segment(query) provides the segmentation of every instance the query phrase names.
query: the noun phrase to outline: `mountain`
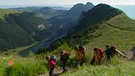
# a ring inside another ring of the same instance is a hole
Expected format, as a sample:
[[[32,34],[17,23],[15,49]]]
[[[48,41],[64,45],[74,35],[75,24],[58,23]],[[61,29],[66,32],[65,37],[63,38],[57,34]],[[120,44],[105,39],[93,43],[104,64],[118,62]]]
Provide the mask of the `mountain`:
[[[13,13],[17,13],[19,11],[10,10],[0,9],[0,19],[4,19],[4,16],[7,14]]]
[[[18,8],[9,8],[9,10],[13,10],[26,12],[33,12],[39,9],[44,8],[42,7],[20,7]]]
[[[63,34],[67,33],[69,29],[73,27],[76,23],[76,22],[83,11],[87,12],[86,11],[93,8],[95,6],[91,3],[89,2],[85,5],[80,3],[73,6],[69,11],[64,14],[53,17],[48,19],[50,23],[54,26],[60,27],[60,31],[59,29],[58,32]]]
[[[46,19],[59,15],[61,15],[67,12],[67,10],[56,10],[49,7],[46,7],[39,9],[35,11],[32,12],[36,13],[36,14],[37,17],[41,17],[45,19]]]
[[[30,13],[26,12],[22,12],[24,13],[16,14],[12,14],[8,15],[8,18],[10,18],[16,23],[24,30],[29,34],[32,36],[33,36],[34,39],[38,41],[45,40],[45,39],[49,39],[49,38],[54,36],[54,34],[50,27],[51,27],[51,25],[48,21],[41,18],[35,17],[35,14],[28,12]]]
[[[135,26],[135,20],[133,20],[127,17],[127,15],[120,10],[112,7],[108,5],[104,4],[99,4],[90,10],[81,14],[80,18],[76,25],[70,30],[69,31],[67,35],[61,39],[57,40],[50,45],[47,49],[40,49],[38,53],[44,52],[44,51],[57,49],[57,48],[66,43],[67,44],[72,47],[75,45],[80,45],[78,44],[85,45],[89,50],[93,50],[94,47],[98,47],[105,48],[103,47],[107,44],[109,45],[113,45],[117,47],[118,47],[119,50],[123,50],[131,48],[134,43],[135,45],[135,36],[134,38],[135,30],[134,32]]]
[[[40,40],[44,40],[48,39],[54,35],[54,34],[51,29],[50,27],[51,25],[49,22],[41,18],[35,17],[36,16],[32,13],[22,12],[13,11],[9,10],[0,9],[0,17],[1,15],[0,22],[0,47],[1,45],[0,50],[7,50],[13,48],[24,46],[26,46],[32,44],[36,41]],[[48,33],[49,31],[49,35]]]
[[[64,10],[64,7],[61,11],[60,7],[25,7],[23,8],[10,8],[10,10],[22,11],[26,12],[30,12],[35,13],[36,16],[39,17],[46,19],[59,15],[63,14],[68,11],[66,10]],[[61,8],[62,8],[62,7],[61,6]],[[67,8],[65,8],[65,9],[66,9]]]

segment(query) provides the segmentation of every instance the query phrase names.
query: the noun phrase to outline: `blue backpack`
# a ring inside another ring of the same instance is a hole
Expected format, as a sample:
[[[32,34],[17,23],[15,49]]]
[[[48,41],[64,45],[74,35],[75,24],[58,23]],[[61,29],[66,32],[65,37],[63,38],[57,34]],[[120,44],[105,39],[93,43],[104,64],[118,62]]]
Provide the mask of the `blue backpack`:
[[[55,55],[52,55],[51,57],[52,61],[53,59],[55,63],[57,63],[57,59]]]

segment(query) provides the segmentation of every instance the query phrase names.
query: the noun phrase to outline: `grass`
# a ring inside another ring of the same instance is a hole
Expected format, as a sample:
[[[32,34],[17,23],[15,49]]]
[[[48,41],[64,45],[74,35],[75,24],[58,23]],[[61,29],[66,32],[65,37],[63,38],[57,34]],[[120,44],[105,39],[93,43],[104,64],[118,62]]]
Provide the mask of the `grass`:
[[[89,40],[89,43],[84,46],[87,48],[86,55],[87,62],[81,67],[78,69],[74,71],[70,71],[61,75],[62,76],[134,76],[135,74],[134,69],[135,71],[135,66],[134,68],[135,62],[131,61],[127,61],[126,59],[119,57],[117,57],[113,58],[111,66],[106,63],[99,65],[93,66],[89,64],[91,59],[92,59],[93,49],[95,47],[99,47],[103,49],[105,49],[105,45],[108,44],[108,45],[112,45],[116,46],[117,49],[121,51],[130,50],[135,44],[135,30],[134,32],[135,26],[135,21],[130,19],[123,13],[119,15],[115,17],[114,17],[108,21],[101,24],[98,25],[100,25],[98,29],[93,33],[93,35],[100,34],[102,35],[98,37],[93,39],[94,40]]]
[[[92,34],[96,35],[94,34],[100,34],[102,35],[98,37],[93,39],[94,40],[90,40],[88,44],[86,46],[88,49],[93,50],[94,47],[99,47],[103,49],[105,49],[105,45],[108,44],[108,45],[112,45],[116,46],[117,49],[121,51],[128,50],[130,50],[135,44],[135,33],[133,29],[135,29],[135,21],[133,20],[129,21],[132,22],[129,26],[130,27],[131,27],[131,30],[125,30],[128,26],[129,25],[122,25],[124,24],[128,24],[128,20],[124,21],[126,22],[123,21],[123,23],[119,23],[123,20],[118,20],[122,18],[120,17],[126,17],[122,14],[120,15],[119,15],[113,18],[108,21],[103,23],[104,24],[100,24],[99,28]],[[111,25],[113,26],[110,26]]]
[[[33,55],[29,55],[29,56],[24,58],[24,57],[9,55],[11,56],[0,56],[1,61],[0,62],[1,65],[0,66],[1,67],[0,70],[0,76],[5,76],[7,71],[9,71],[9,76],[35,76],[39,74],[41,74],[47,72],[48,68],[47,70],[47,61],[46,63],[45,59],[37,58],[37,57]],[[10,60],[13,60],[14,61],[14,65],[10,67],[7,66],[7,62]]]
[[[5,52],[1,52],[0,55],[10,55],[8,56],[12,55],[16,56],[21,55],[21,52],[25,51],[25,50],[34,46],[38,43],[37,42],[33,44],[28,46],[20,47],[13,49],[9,49],[9,50]],[[28,51],[30,51],[29,49]]]
[[[0,19],[4,19],[4,16],[12,13],[19,13],[16,11],[3,9],[0,9]]]
[[[74,71],[71,71],[63,74],[60,76],[134,76],[135,74],[134,69],[135,71],[135,65],[134,67],[135,63],[135,62],[129,61],[127,61],[122,58],[122,61],[120,57],[120,59],[116,57],[115,59],[114,57],[112,64],[111,65],[105,64],[93,66],[91,65],[87,65],[85,64],[81,67]]]
[[[133,31],[135,31],[134,29],[135,27],[134,23],[135,25],[135,20],[129,18],[123,13],[119,15],[115,17],[114,17],[106,23],[113,25],[111,26],[114,27],[118,28],[122,30]]]

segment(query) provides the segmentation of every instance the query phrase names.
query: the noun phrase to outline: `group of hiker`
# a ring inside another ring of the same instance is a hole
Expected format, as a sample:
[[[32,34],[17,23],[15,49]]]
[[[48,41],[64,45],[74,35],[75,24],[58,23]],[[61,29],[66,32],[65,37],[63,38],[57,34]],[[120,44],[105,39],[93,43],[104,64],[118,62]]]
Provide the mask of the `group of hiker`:
[[[113,58],[116,53],[116,51],[117,51],[115,47],[113,46],[109,47],[111,46],[107,45],[105,47],[106,49],[104,51],[100,48],[95,48],[93,49],[94,51],[93,59],[91,60],[90,64],[94,65],[99,64],[101,64],[101,59],[102,61],[103,57],[106,62],[111,62],[111,58]],[[104,55],[105,55],[105,56],[104,57]]]
[[[101,61],[104,57],[107,62],[111,62],[111,58],[115,55],[116,51],[116,48],[113,46],[110,47],[109,45],[104,46],[107,48],[103,51],[101,48],[95,48],[93,49],[94,51],[93,57],[90,63],[92,65],[102,64],[101,63]],[[76,67],[80,67],[85,61],[85,54],[86,50],[85,52],[86,48],[84,46],[80,45],[81,46],[75,46],[74,49],[75,51]],[[66,68],[66,64],[69,59],[70,53],[68,51],[64,50],[63,49],[60,53],[60,60],[62,64],[63,72],[67,71]],[[50,55],[46,56],[46,58],[48,62],[50,68],[49,72],[49,76],[53,76],[53,71],[55,67],[57,64],[57,59],[55,55],[49,56]]]

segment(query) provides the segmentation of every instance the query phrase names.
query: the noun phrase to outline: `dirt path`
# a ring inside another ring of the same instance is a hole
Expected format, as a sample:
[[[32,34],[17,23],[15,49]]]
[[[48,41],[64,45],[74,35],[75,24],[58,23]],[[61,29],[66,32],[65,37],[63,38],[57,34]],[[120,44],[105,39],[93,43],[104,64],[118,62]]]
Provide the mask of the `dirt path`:
[[[133,57],[133,52],[129,50],[130,51],[126,51],[122,52],[123,54],[127,56],[127,59],[132,59]]]
[[[59,75],[63,73],[63,69],[59,67],[57,68],[55,68],[54,71],[54,76],[61,76]],[[75,68],[68,67],[65,69],[69,70],[66,72],[70,71],[73,71],[74,69]],[[47,74],[41,74],[36,76],[49,76],[49,72],[45,73]]]

